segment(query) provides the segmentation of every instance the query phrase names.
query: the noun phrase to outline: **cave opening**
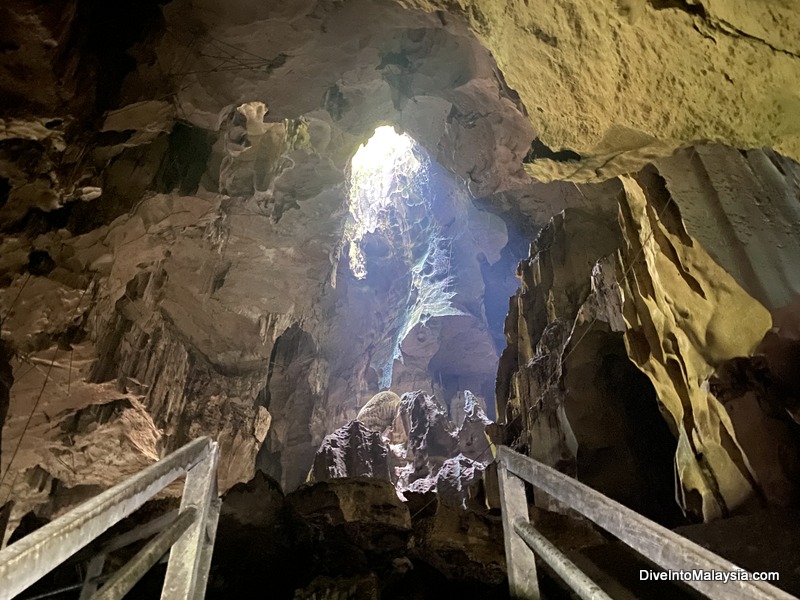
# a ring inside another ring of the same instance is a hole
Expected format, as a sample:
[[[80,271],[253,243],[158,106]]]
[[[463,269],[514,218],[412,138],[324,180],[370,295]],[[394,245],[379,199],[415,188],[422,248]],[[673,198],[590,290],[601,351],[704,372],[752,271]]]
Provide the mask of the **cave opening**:
[[[344,227],[335,282],[347,280],[346,293],[359,296],[356,320],[373,323],[377,335],[369,350],[366,389],[371,393],[391,389],[399,394],[420,389],[436,395],[448,408],[454,419],[463,407],[464,391],[473,393],[482,407],[494,418],[493,387],[498,355],[493,339],[503,334],[492,330],[484,303],[489,261],[497,263],[508,244],[509,230],[502,220],[477,208],[467,188],[433,160],[428,151],[407,133],[397,132],[392,125],[379,126],[367,142],[361,145],[351,161],[347,186],[348,216]],[[507,297],[514,291],[506,280]],[[495,319],[491,325],[502,327]]]

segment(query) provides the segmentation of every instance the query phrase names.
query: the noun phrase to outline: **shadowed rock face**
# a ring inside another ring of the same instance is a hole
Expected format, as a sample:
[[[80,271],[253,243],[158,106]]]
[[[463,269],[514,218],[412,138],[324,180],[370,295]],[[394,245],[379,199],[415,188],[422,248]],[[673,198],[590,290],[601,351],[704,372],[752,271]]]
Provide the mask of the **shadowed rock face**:
[[[387,481],[364,477],[334,479],[306,485],[284,497],[275,481],[259,473],[250,483],[236,485],[224,496],[207,597],[222,598],[257,593],[263,584],[251,575],[256,572],[280,573],[270,591],[275,598],[427,598],[435,590],[455,590],[465,598],[507,598],[502,542],[502,527],[498,517],[455,509],[430,501],[424,514],[411,514],[409,506],[399,500],[395,488]]]
[[[358,420],[354,420],[324,439],[321,447],[317,450],[309,477],[309,481],[321,481],[344,477],[373,477],[385,480],[390,480],[388,457],[389,450],[380,433],[370,430]]]
[[[391,426],[372,431],[357,419],[326,437],[316,454],[308,481],[325,481],[351,477],[368,476],[391,481],[401,499],[407,493],[415,494],[436,492],[441,502],[452,506],[486,508],[484,472],[494,459],[494,449],[489,437],[496,434],[496,425],[488,419],[474,396],[467,391],[462,415],[449,417],[444,407],[433,397],[421,392],[406,393],[395,406],[394,413],[388,422]],[[459,427],[454,426],[452,419],[462,422]]]

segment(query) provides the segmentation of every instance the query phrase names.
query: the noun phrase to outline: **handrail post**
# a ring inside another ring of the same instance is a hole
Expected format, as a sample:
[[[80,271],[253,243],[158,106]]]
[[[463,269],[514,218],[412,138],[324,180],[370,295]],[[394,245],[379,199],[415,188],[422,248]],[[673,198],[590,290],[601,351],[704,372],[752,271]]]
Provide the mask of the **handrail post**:
[[[207,570],[209,566],[218,515],[216,499],[216,469],[218,458],[218,444],[212,441],[210,450],[203,459],[187,472],[180,510],[182,513],[190,507],[196,510],[196,519],[171,550],[161,596],[162,600],[198,600],[204,597],[208,573],[200,573],[203,569]]]
[[[540,600],[540,595],[534,554],[530,550],[527,545],[515,531],[515,522],[529,523],[528,506],[525,491],[524,482],[518,477],[508,472],[505,464],[500,460],[498,466],[498,477],[500,493],[504,540],[510,596],[515,600]]]

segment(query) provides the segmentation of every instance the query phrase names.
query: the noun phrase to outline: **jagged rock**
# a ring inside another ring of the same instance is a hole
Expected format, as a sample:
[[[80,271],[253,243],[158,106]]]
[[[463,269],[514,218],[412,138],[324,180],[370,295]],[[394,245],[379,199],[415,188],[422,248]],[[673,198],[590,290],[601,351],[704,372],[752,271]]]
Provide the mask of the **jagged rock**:
[[[705,144],[682,150],[669,157],[661,159],[637,178],[649,193],[668,195],[678,204],[685,229],[724,270],[728,272],[745,291],[774,313],[788,307],[800,292],[800,283],[791,269],[800,259],[800,208],[792,199],[800,195],[800,164],[768,149],[754,149],[742,151],[716,144]],[[786,338],[791,336],[792,323],[778,318],[774,324],[781,327]]]
[[[389,385],[399,393],[425,388],[447,404],[460,427],[459,390],[490,399],[504,298],[515,285],[509,266],[525,255],[524,245],[556,211],[575,206],[594,211],[616,206],[619,182],[592,187],[532,182],[523,164],[542,178],[605,179],[702,138],[750,148],[770,145],[798,157],[793,88],[797,75],[796,18],[781,7],[749,6],[736,11],[718,0],[684,5],[626,0],[499,8],[494,0],[429,0],[268,3],[205,0],[43,3],[9,0],[0,8],[0,310],[12,374],[0,360],[0,422],[3,409],[2,386],[13,380],[3,434],[0,498],[17,498],[12,523],[28,510],[62,511],[50,488],[72,501],[110,485],[201,434],[220,440],[219,484],[223,491],[265,469],[289,491],[301,484],[325,435],[353,419],[366,400]],[[652,399],[630,373],[619,345],[620,317],[611,280],[590,307],[584,257],[570,249],[609,243],[606,224],[597,218],[563,247],[579,276],[561,286],[526,272],[529,305],[515,314],[499,380],[499,407],[532,452],[634,501],[640,489],[620,472],[649,471],[651,460],[632,460],[618,404],[608,400],[619,387],[627,403],[637,393]],[[767,196],[785,198],[776,229],[758,227],[758,236],[792,247],[751,264],[773,283],[791,275],[796,165],[765,151],[718,151],[700,150],[701,163],[687,150],[676,155],[672,175],[666,160],[658,165],[677,197],[680,177],[710,198],[706,178],[718,192],[720,175],[735,169],[751,210]],[[352,182],[347,177],[354,151],[383,124],[412,135],[426,186],[408,184],[406,171],[394,178],[381,217],[392,223],[349,240],[372,252],[368,278],[358,280],[342,258]],[[398,426],[390,443],[389,468],[406,488],[434,489],[441,466],[459,453],[476,460],[485,452],[479,418],[462,437],[433,404],[419,412],[417,436]],[[795,283],[769,285],[743,272],[749,281],[791,313]],[[719,203],[691,202],[750,222],[770,212],[741,211],[725,194]],[[417,276],[442,294],[431,300],[408,282]],[[545,401],[522,427],[516,417],[531,408],[540,390]],[[732,272],[730,257],[718,247],[710,254]],[[589,267],[615,250],[589,253]],[[708,236],[728,240],[732,233],[721,226]],[[427,14],[401,5],[443,9]],[[20,449],[11,466],[9,447]],[[610,258],[601,276],[615,269]]]
[[[485,508],[483,473],[487,466],[494,461],[494,447],[487,433],[494,425],[487,417],[474,395],[467,391],[461,427],[456,428],[447,416],[447,411],[434,397],[421,392],[407,393],[397,402],[384,391],[379,399],[388,399],[372,407],[372,412],[384,408],[386,413],[372,419],[369,404],[362,410],[376,426],[373,432],[357,419],[326,437],[316,454],[308,481],[322,481],[348,477],[366,476],[389,480],[394,484],[401,499],[407,492],[413,495],[437,492],[444,502],[463,507]]]
[[[625,301],[623,311],[628,328],[624,335],[631,360],[652,380],[660,401],[671,416],[670,426],[677,438],[676,469],[681,485],[681,506],[707,521],[726,515],[754,499],[758,481],[737,438],[730,416],[719,401],[709,393],[706,381],[718,366],[731,358],[751,356],[771,325],[771,315],[760,303],[751,297],[687,234],[677,211],[661,198],[649,194],[632,178],[623,178],[625,193],[619,214],[626,242],[621,252]]]
[[[262,571],[280,574],[269,589],[279,599],[305,598],[426,598],[434,589],[456,590],[464,598],[503,598],[503,543],[499,517],[490,517],[453,508],[439,507],[435,497],[425,499],[425,511],[414,510],[413,528],[408,504],[401,503],[392,484],[369,478],[347,478],[308,484],[284,497],[276,481],[259,472],[251,482],[234,486],[224,497],[220,518],[207,597],[211,599],[258,594],[264,582],[251,574]]]
[[[519,265],[518,273],[524,285],[512,302],[506,332],[510,344],[504,353],[498,378],[498,412],[505,412],[507,443],[653,518],[671,523],[679,515],[674,502],[672,461],[676,443],[660,415],[654,390],[627,357],[623,339],[622,301],[615,279],[613,253],[621,241],[612,213],[569,210],[554,218],[531,248],[531,257]],[[548,496],[535,489],[536,505],[561,510]]]
[[[494,449],[488,435],[488,431],[494,424],[487,416],[483,408],[474,394],[467,390],[464,394],[464,415],[458,420],[462,421],[458,426],[457,436],[458,440],[458,449],[461,455],[485,465],[494,460]]]
[[[455,427],[449,419],[445,408],[432,396],[419,391],[406,394],[402,397],[399,414],[407,425],[408,435],[408,458],[413,466],[413,471],[409,474],[408,485],[419,479],[430,477],[434,479],[445,461],[456,454],[458,440]]]
[[[718,140],[736,148],[757,148],[767,145],[796,160],[800,158],[800,140],[792,128],[796,103],[784,94],[800,76],[797,31],[800,25],[796,10],[788,5],[754,5],[714,0],[672,7],[642,0],[603,0],[589,4],[556,0],[535,4],[500,5],[493,0],[467,0],[455,6],[446,0],[400,0],[403,5],[433,11],[453,11],[466,19],[479,39],[491,50],[511,86],[518,92],[544,149],[533,148],[530,171],[539,180],[567,179],[594,180],[636,171],[657,156],[668,156],[679,146],[702,140]],[[670,101],[643,106],[642,99],[656,97],[664,87],[668,83]],[[670,57],[653,70],[655,57]],[[775,103],[764,101],[766,97],[787,98]],[[741,106],[754,108],[743,118]]]
[[[354,420],[324,439],[314,458],[314,462],[309,475],[309,481],[325,481],[330,479],[362,476],[390,480],[388,457],[388,448],[379,432],[371,430],[360,421]]]
[[[771,352],[769,356],[757,355],[751,358],[734,358],[719,366],[709,380],[709,392],[722,404],[729,415],[739,443],[746,454],[748,463],[758,478],[758,485],[768,503],[783,507],[792,506],[800,497],[800,491],[796,482],[800,476],[800,457],[796,424],[786,406],[788,393],[770,367],[775,362],[775,355]]]
[[[288,503],[310,529],[310,551],[324,566],[322,573],[346,577],[373,571],[382,572],[391,572],[393,559],[406,554],[411,532],[411,523],[408,508],[400,500],[394,487],[390,482],[369,478],[347,478],[307,484],[287,496]]]
[[[305,485],[288,496],[287,500],[296,512],[303,517],[310,517],[330,525],[358,524],[362,523],[405,531],[411,526],[407,507],[398,499],[395,489],[390,482],[372,478],[360,477],[359,478],[335,479]]]
[[[486,463],[470,459],[461,453],[455,457],[447,459],[443,464],[436,476],[436,491],[442,502],[452,504],[464,508],[468,506],[475,508],[480,508],[481,501],[485,501],[485,496],[481,493],[483,474]]]

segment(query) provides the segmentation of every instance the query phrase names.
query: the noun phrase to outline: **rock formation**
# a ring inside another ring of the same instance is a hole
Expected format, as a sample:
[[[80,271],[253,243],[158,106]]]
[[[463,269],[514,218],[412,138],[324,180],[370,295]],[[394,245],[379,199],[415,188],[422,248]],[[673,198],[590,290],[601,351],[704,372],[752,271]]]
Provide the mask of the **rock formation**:
[[[455,4],[441,0],[400,0],[403,5],[428,10],[453,11],[467,19],[471,28],[496,59],[510,86],[518,92],[541,142],[532,148],[527,169],[539,179],[598,180],[636,171],[655,158],[671,154],[678,146],[711,140],[740,148],[756,148],[767,145],[790,158],[800,160],[800,141],[796,114],[797,98],[793,91],[800,76],[799,42],[795,34],[800,18],[789,4],[752,6],[724,0],[704,0],[686,3],[667,3],[644,0],[604,0],[587,4],[574,0],[565,3],[555,0],[535,4],[517,3],[508,7],[489,0],[465,0]],[[642,100],[662,97],[666,89],[670,99],[666,102]]]
[[[244,571],[280,573],[270,591],[277,598],[401,598],[424,596],[434,589],[456,590],[466,598],[503,598],[505,566],[502,549],[501,525],[498,517],[429,503],[425,513],[414,514],[411,506],[400,501],[394,488],[389,482],[373,478],[346,478],[308,484],[284,497],[277,483],[259,473],[251,482],[235,486],[225,495],[221,515],[207,598],[219,598],[257,593],[263,583],[240,575]]]
[[[419,391],[405,394],[397,404],[392,401],[393,392],[382,392],[372,400],[383,401],[371,408],[393,405],[394,409],[387,419],[385,414],[378,428],[371,431],[364,423],[354,420],[325,438],[314,458],[308,481],[324,481],[351,477],[368,476],[391,481],[402,499],[408,491],[413,494],[436,492],[443,503],[464,508],[468,506],[479,507],[486,502],[484,472],[494,459],[494,448],[489,435],[497,435],[496,426],[488,419],[472,392],[465,391],[464,414],[448,416],[446,409],[433,397]],[[371,418],[375,411],[362,409],[361,415]],[[462,422],[458,428],[453,423],[453,419]]]
[[[723,222],[710,222],[690,199],[691,187],[649,167],[633,178],[621,178],[619,221],[608,212],[564,211],[543,230],[518,272],[524,286],[512,303],[505,329],[509,344],[501,360],[498,388],[498,413],[506,418],[506,439],[547,464],[553,465],[644,513],[671,521],[671,465],[674,457],[680,505],[686,515],[706,521],[759,507],[763,502],[785,506],[796,498],[797,436],[792,417],[794,403],[786,375],[773,373],[793,350],[791,323],[766,335],[772,323],[769,311],[741,287],[746,285],[763,299],[793,297],[791,280],[776,274],[781,263],[756,271],[740,260],[730,276],[688,231],[697,230],[729,265],[733,261],[708,230],[725,227]],[[705,186],[723,198],[732,185],[742,184],[757,191],[767,175],[777,180],[770,167],[753,152],[754,170],[734,171],[727,178],[719,169]],[[657,164],[666,174],[675,173],[675,162],[694,159],[680,154]],[[726,154],[725,149],[699,148],[706,165]],[[740,245],[740,255],[758,261],[762,255],[758,246]],[[764,210],[778,214],[778,196],[764,196]],[[732,208],[718,210],[739,225]],[[705,193],[703,202],[714,203],[715,196]],[[757,273],[766,285],[760,285],[750,274]],[[644,382],[633,366],[649,378]],[[691,207],[683,219],[683,205]]]
[[[321,447],[317,450],[309,476],[309,481],[325,481],[331,479],[346,477],[372,477],[384,480],[391,480],[388,460],[389,448],[379,432],[369,430],[360,420],[354,420],[323,439]]]

